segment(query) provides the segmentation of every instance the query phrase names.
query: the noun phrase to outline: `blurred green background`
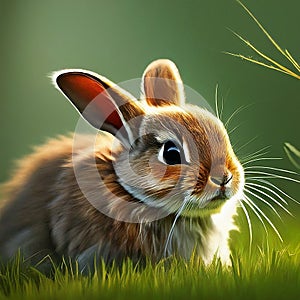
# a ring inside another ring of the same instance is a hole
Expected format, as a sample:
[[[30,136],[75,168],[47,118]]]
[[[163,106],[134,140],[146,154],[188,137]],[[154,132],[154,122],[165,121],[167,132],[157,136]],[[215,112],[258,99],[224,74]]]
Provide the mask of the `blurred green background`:
[[[72,131],[77,123],[78,115],[64,97],[55,90],[47,76],[53,71],[65,68],[83,68],[95,71],[117,82],[139,77],[148,63],[157,58],[168,58],[173,60],[180,70],[184,83],[196,90],[213,106],[216,83],[219,84],[219,95],[225,99],[225,119],[239,106],[252,104],[234,119],[232,126],[241,125],[232,135],[232,141],[239,147],[257,135],[257,140],[245,147],[240,155],[271,145],[269,156],[284,156],[284,161],[269,163],[274,166],[294,169],[283,152],[283,143],[287,141],[299,147],[300,82],[293,78],[240,60],[221,53],[227,51],[252,55],[251,51],[237,39],[233,35],[227,28],[233,29],[253,42],[256,46],[272,56],[281,60],[276,51],[241,7],[233,0],[177,1],[163,0],[141,1],[137,0],[123,1],[32,1],[0,0],[0,67],[1,110],[0,127],[1,155],[0,160],[0,183],[8,178],[14,160],[30,153],[32,146],[44,142],[47,138]],[[300,48],[299,21],[300,1],[296,0],[276,1],[272,0],[258,1],[245,0],[244,2],[264,25],[283,48],[288,48],[296,60],[300,60]],[[290,194],[299,200],[299,185],[279,182]],[[296,219],[286,218],[294,227],[299,226],[299,206],[293,205],[292,210],[297,210]]]

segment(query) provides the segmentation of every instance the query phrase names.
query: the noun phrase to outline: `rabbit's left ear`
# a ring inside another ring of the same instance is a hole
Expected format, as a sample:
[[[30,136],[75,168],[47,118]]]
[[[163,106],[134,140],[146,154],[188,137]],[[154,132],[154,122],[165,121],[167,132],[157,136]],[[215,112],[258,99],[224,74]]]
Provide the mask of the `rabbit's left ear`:
[[[86,121],[90,123],[94,127],[108,132],[114,135],[122,142],[124,146],[129,146],[133,144],[138,128],[137,122],[141,118],[137,118],[145,113],[133,96],[128,93],[106,78],[95,73],[89,71],[78,69],[73,69],[69,70],[64,70],[54,73],[52,77],[53,82],[58,89],[64,94]]]
[[[153,62],[147,67],[143,75],[142,86],[142,90],[143,96],[148,104],[148,105],[153,106],[175,105],[182,106],[185,102],[184,87],[178,70],[175,64],[171,61],[167,59],[161,59]]]

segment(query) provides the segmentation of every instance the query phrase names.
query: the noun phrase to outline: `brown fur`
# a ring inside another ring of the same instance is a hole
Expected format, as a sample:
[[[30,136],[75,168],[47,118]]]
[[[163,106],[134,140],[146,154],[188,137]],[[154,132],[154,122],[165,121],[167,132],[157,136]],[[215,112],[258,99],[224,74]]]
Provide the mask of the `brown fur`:
[[[42,147],[36,148],[36,152],[25,159],[18,166],[18,171],[10,182],[6,185],[7,195],[11,200],[2,212],[0,222],[0,240],[2,259],[7,259],[15,252],[8,252],[5,246],[15,234],[29,228],[31,232],[29,240],[23,241],[22,250],[25,257],[30,258],[33,263],[38,263],[45,255],[66,256],[77,258],[88,249],[96,245],[95,253],[110,263],[113,259],[120,261],[126,257],[130,257],[136,261],[149,257],[154,261],[158,261],[163,255],[164,244],[173,221],[173,215],[148,224],[128,223],[116,221],[100,213],[90,203],[82,194],[77,184],[70,158],[72,151],[73,138],[62,137],[56,140],[51,140]],[[101,157],[96,157],[99,171],[105,179],[107,186],[112,185],[113,192],[117,193],[127,201],[137,201],[120,186],[115,184],[117,179],[114,173],[110,159],[110,149],[105,145],[98,148]],[[92,156],[82,160],[82,166],[89,166],[94,156],[92,151]],[[81,267],[85,267],[87,263],[93,263],[93,254],[89,261],[83,260]],[[99,143],[105,144],[107,137],[99,138]],[[86,148],[84,136],[82,137],[82,147]],[[85,176],[89,176],[87,167]],[[96,187],[95,181],[90,184]],[[16,250],[20,245],[14,245]]]

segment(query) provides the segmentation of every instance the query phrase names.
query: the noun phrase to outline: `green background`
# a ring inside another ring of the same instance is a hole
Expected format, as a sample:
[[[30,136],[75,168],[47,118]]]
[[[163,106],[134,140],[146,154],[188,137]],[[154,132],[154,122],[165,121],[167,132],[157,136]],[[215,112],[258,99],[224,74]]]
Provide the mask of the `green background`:
[[[277,73],[223,54],[222,50],[252,55],[251,51],[237,39],[233,35],[227,28],[233,29],[250,40],[261,49],[273,57],[283,61],[270,43],[241,7],[233,0],[179,1],[141,1],[137,0],[123,1],[16,1],[0,0],[0,36],[1,40],[0,55],[0,82],[1,98],[0,137],[1,145],[0,168],[0,183],[7,179],[12,168],[14,160],[30,153],[32,146],[42,143],[48,138],[74,130],[78,115],[64,97],[55,90],[47,76],[53,71],[65,68],[82,68],[95,71],[117,82],[139,77],[148,63],[157,58],[169,58],[177,64],[185,84],[198,91],[213,107],[216,83],[219,85],[219,94],[225,98],[224,115],[228,117],[238,107],[251,104],[234,119],[231,128],[240,125],[231,138],[238,148],[252,138],[258,136],[257,140],[243,149],[241,156],[271,144],[269,156],[284,156],[284,161],[270,163],[271,165],[293,169],[292,165],[285,156],[282,144],[287,141],[300,148],[299,129],[299,81],[283,74]],[[256,1],[243,1],[265,26],[282,47],[288,48],[298,62],[300,57],[299,13],[300,9],[300,1],[296,0],[276,1],[272,0]],[[299,200],[299,185],[279,182],[290,194]],[[286,218],[296,228],[297,224],[295,220]],[[291,210],[296,211],[298,206],[294,205]],[[294,213],[299,220],[299,212]]]

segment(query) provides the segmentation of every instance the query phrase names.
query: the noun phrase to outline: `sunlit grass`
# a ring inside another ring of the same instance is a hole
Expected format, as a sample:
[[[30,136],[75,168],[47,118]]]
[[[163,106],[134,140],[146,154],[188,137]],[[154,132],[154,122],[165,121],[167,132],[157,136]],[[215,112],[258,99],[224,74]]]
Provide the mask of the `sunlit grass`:
[[[300,275],[300,268],[299,261],[300,251],[299,247],[291,247],[283,246],[277,250],[257,247],[249,257],[247,249],[237,250],[232,254],[232,268],[222,267],[219,261],[215,261],[211,266],[205,267],[196,257],[188,261],[172,259],[168,263],[162,262],[154,266],[149,263],[142,269],[137,269],[129,260],[124,262],[121,268],[113,267],[108,270],[104,264],[100,265],[96,273],[89,276],[82,276],[76,267],[71,271],[63,271],[58,266],[55,270],[52,278],[47,277],[34,269],[25,265],[19,257],[1,271],[0,280],[0,299],[117,299],[223,299],[270,299],[293,299],[299,293]]]
[[[234,231],[231,236],[232,262],[232,267],[224,267],[217,259],[209,266],[205,266],[197,256],[188,261],[172,258],[154,265],[149,262],[143,267],[138,268],[129,260],[125,261],[121,267],[113,266],[109,268],[103,263],[98,265],[94,274],[82,275],[76,266],[70,267],[68,263],[64,263],[54,269],[52,276],[47,277],[32,267],[27,266],[18,255],[8,266],[0,267],[0,299],[9,299],[13,300],[24,299],[126,299],[255,299],[296,299],[300,291],[300,249],[298,228],[300,224],[296,219],[297,225],[283,229],[284,244],[274,235],[266,236],[255,219],[254,241],[251,252],[249,248],[247,227],[244,218],[241,216],[236,219],[240,231]],[[284,218],[289,222],[290,218]]]
[[[284,148],[285,151],[288,157],[293,164],[296,168],[300,169],[300,151],[294,146],[289,143],[285,143]]]
[[[250,56],[246,56],[246,55],[229,52],[225,52],[225,53],[259,65],[288,75],[300,80],[300,64],[296,61],[288,50],[281,47],[279,45],[272,37],[268,32],[253,14],[241,1],[237,0],[237,1],[243,8],[258,26],[268,39],[275,48],[289,64],[289,67],[284,66],[284,63],[280,63],[273,59],[269,56],[261,51],[249,41],[236,32],[232,31],[235,36],[236,36],[261,58],[263,60],[259,60]]]

